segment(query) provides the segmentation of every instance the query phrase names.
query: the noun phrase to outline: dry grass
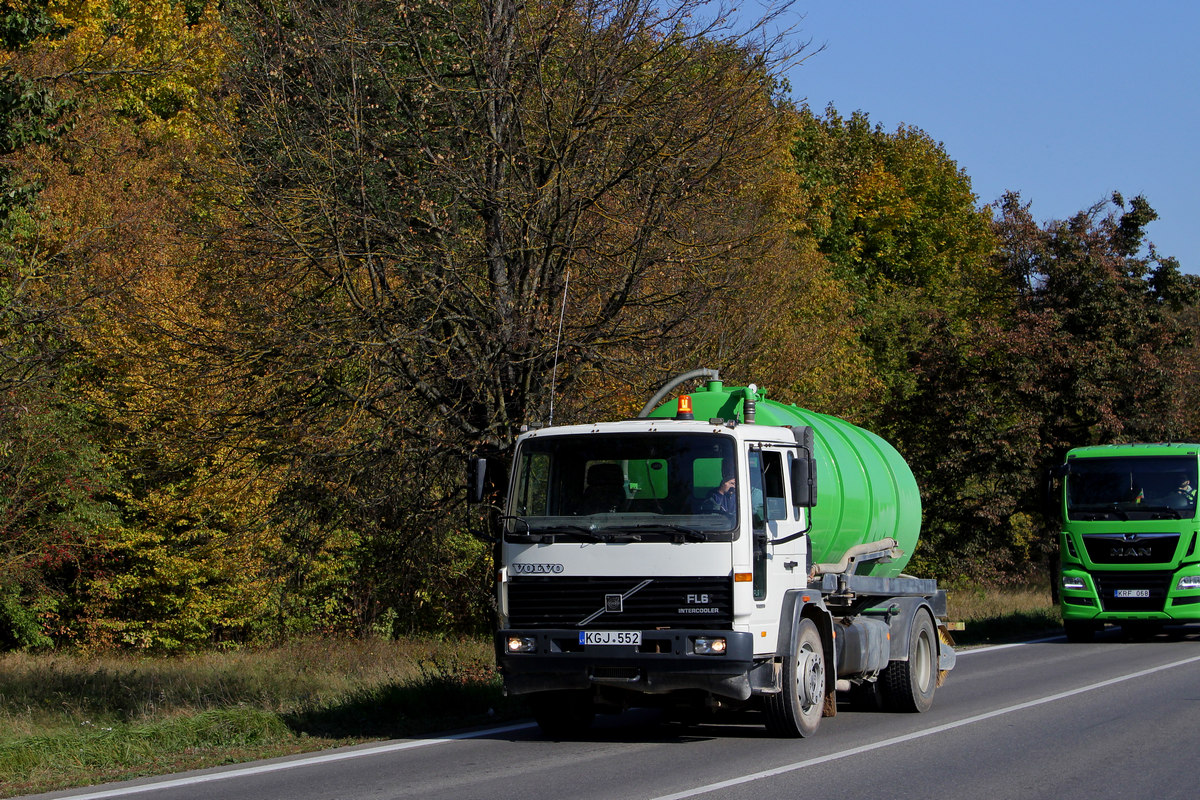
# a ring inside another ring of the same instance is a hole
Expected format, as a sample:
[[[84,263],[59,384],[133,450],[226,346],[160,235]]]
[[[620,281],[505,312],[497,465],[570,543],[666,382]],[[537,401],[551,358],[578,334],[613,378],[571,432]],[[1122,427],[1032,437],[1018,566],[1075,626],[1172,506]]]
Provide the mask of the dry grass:
[[[268,650],[201,653],[188,657],[156,658],[134,655],[0,654],[0,797],[158,774],[476,725],[524,715],[523,705],[502,697],[490,640],[409,639],[404,641],[311,639]],[[949,619],[966,623],[954,636],[961,645],[979,644],[1057,629],[1061,622],[1046,587],[985,589],[963,586],[948,591]]]
[[[963,623],[964,629],[954,633],[955,642],[965,645],[998,642],[1044,632],[1055,632],[1061,630],[1061,616],[1057,606],[1053,603],[1048,582],[1040,582],[1034,585],[1000,588],[964,587],[947,590],[948,616],[949,621]]]
[[[514,712],[501,696],[490,644],[487,640],[444,641],[435,639],[398,642],[313,639],[270,650],[205,653],[187,657],[153,658],[122,654],[89,657],[60,654],[33,655],[15,653],[0,655],[0,797],[328,747],[478,724]]]
[[[18,653],[0,654],[0,685],[4,694],[0,715],[18,707],[29,713],[70,718],[91,714],[126,722],[153,719],[239,705],[251,705],[269,711],[284,713],[311,710],[367,687],[412,682],[430,673],[473,662],[490,664],[493,658],[489,641],[410,640],[403,642],[311,639],[272,649],[205,653],[189,656],[161,658],[122,654],[86,657],[67,654],[34,655]]]

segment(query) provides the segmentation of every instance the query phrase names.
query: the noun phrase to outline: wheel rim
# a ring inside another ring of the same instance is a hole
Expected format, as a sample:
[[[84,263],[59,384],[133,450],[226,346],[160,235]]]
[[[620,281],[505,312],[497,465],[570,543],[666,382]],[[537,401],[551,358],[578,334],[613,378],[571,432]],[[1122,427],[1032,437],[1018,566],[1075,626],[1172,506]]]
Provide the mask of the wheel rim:
[[[806,643],[801,647],[798,659],[797,682],[797,688],[799,701],[803,710],[807,711],[822,702],[824,695],[824,663],[819,653],[814,650],[810,644]]]
[[[928,691],[933,679],[933,664],[931,652],[931,641],[927,630],[921,630],[915,655],[915,662],[914,667],[919,691],[923,693]]]

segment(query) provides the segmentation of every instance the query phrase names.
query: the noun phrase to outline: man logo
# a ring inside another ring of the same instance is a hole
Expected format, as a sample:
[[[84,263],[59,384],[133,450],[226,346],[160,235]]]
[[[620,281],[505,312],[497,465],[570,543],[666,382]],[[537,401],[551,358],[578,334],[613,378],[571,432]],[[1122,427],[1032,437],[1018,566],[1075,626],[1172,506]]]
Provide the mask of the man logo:
[[[1150,558],[1153,550],[1149,547],[1124,547],[1116,546],[1111,548],[1110,553],[1110,557],[1117,558]]]

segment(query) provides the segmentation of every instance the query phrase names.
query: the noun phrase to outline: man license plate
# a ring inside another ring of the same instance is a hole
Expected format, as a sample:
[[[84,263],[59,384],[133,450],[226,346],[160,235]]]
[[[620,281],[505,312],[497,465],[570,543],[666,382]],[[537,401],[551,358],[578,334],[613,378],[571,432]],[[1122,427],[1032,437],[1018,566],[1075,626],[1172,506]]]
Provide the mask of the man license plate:
[[[1115,589],[1115,598],[1150,598],[1150,593],[1149,589]]]
[[[579,642],[583,645],[628,645],[637,646],[641,644],[641,631],[580,631],[579,636]]]

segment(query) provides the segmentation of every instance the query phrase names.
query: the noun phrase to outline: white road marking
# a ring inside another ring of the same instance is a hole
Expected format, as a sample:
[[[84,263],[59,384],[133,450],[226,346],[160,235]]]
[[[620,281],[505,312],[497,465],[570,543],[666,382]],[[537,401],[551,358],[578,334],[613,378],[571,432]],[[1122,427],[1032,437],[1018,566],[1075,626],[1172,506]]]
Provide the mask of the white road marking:
[[[274,772],[409,750],[434,745],[534,728],[537,723],[527,722],[435,738],[400,741],[356,749],[335,751],[284,761],[234,768],[223,771],[124,786],[82,794],[59,795],[64,800],[103,800]],[[1042,704],[1198,661],[1198,656],[991,712],[904,736],[886,740],[845,751],[661,797],[653,800],[678,800],[836,760],[931,735]],[[1040,640],[982,647],[959,652],[957,657],[994,651],[1063,638],[1059,636]]]
[[[1062,641],[1066,638],[1061,634],[1048,637],[1001,644],[974,646],[969,649],[960,649],[956,648],[956,656],[960,659],[965,656],[983,653],[987,653],[1034,644],[1056,641]]]
[[[992,711],[902,736],[895,737],[832,754],[811,759],[659,797],[653,800],[680,800],[701,795],[818,765],[930,736],[990,719],[1074,696],[1200,661],[1200,655],[1144,670]]]
[[[97,800],[127,796],[174,788],[183,787],[292,769],[408,750],[466,739],[477,738],[536,727],[534,722],[523,723],[427,739],[401,741],[357,749],[331,752],[282,762],[260,764],[217,772],[104,790],[85,794],[63,796],[61,800]]]

